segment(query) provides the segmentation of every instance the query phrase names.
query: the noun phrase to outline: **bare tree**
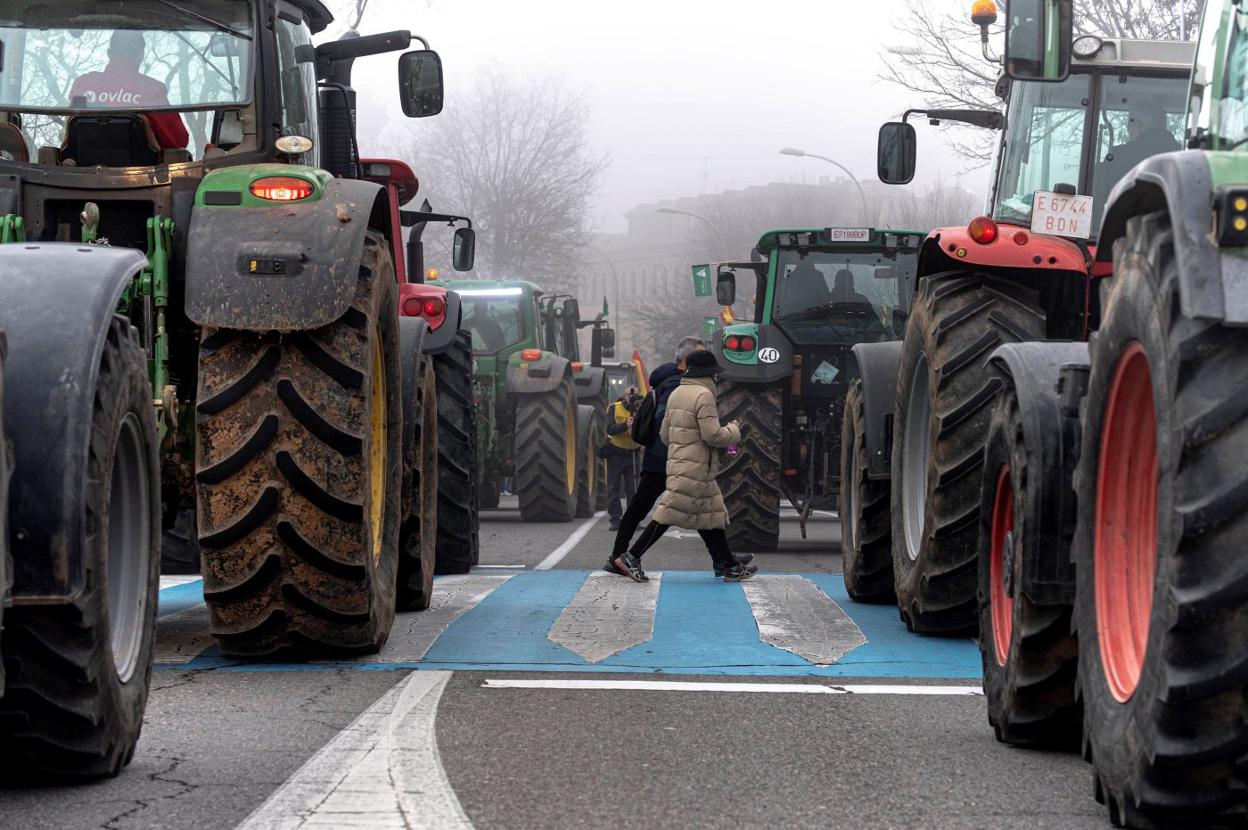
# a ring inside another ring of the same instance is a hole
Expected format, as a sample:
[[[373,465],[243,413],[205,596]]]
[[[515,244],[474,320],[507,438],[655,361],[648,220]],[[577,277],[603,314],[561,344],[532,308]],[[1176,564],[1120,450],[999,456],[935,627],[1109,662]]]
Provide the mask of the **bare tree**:
[[[983,59],[978,28],[970,23],[967,4],[958,0],[906,0],[909,37],[906,42],[884,49],[882,77],[914,94],[902,107],[965,108],[1000,108],[994,89],[1000,67]],[[1080,34],[1149,39],[1193,38],[1200,11],[1200,0],[1075,0],[1075,28]],[[974,166],[990,160],[995,142],[987,130],[963,140],[952,139],[951,146]],[[993,41],[1000,49],[999,25],[993,29]]]
[[[477,272],[492,278],[529,278],[551,289],[569,289],[575,283],[577,251],[588,229],[592,202],[608,159],[591,146],[588,137],[589,110],[584,98],[557,79],[517,80],[496,68],[484,71],[469,94],[459,95],[454,105],[413,135],[413,140],[400,149],[401,156],[412,159],[435,209],[471,216],[478,233]],[[438,246],[446,239],[430,238],[431,245]]]

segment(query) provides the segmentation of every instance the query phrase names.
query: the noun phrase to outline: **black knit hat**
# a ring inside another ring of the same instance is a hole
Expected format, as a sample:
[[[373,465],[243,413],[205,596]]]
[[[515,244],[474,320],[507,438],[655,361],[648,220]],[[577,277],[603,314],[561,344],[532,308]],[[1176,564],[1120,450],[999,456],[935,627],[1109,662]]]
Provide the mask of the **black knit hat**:
[[[722,369],[711,351],[707,350],[700,350],[690,353],[686,359],[686,369],[683,377],[693,378],[704,377],[713,377],[721,373]]]

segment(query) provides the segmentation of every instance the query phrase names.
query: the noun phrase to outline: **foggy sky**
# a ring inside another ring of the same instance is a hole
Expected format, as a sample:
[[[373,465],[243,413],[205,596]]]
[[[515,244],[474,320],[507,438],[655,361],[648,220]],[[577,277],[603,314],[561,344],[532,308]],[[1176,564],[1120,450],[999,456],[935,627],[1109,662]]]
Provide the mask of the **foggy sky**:
[[[612,157],[600,191],[595,218],[599,230],[623,230],[622,213],[637,203],[781,181],[812,181],[841,172],[822,161],[779,156],[780,147],[791,146],[837,159],[864,181],[873,177],[878,125],[925,101],[879,79],[882,47],[906,42],[902,0],[772,0],[752,3],[708,0],[637,0],[613,3],[585,0],[372,0],[360,30],[362,35],[402,27],[425,36],[444,59],[449,109],[483,66],[491,64],[522,75],[560,75],[584,91],[592,109],[591,136],[597,147]],[[393,56],[357,62],[355,87],[361,91],[360,137],[366,155],[372,142],[384,144],[408,124],[391,114],[385,131],[376,126],[398,103]],[[969,171],[936,130],[920,123],[918,188],[940,176],[981,196],[987,186],[988,170]],[[932,0],[932,7],[969,8],[969,3]]]

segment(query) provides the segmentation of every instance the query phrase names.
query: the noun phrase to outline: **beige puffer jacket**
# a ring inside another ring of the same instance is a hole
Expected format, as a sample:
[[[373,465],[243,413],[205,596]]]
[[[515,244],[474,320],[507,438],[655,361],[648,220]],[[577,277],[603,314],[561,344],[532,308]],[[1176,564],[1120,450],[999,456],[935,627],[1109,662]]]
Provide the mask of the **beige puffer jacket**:
[[[714,379],[704,378],[684,378],[668,399],[660,436],[668,449],[666,489],[660,499],[655,518],[658,523],[696,530],[722,529],[728,525],[728,515],[716,480],[718,449],[741,441],[740,431],[736,426],[721,426],[716,404]]]

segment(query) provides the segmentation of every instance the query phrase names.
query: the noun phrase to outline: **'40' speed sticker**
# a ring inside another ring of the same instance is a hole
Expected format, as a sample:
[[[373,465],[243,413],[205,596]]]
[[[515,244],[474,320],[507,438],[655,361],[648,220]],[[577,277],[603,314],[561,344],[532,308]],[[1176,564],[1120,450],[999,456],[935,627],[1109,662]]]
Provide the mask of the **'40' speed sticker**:
[[[768,347],[759,351],[759,360],[764,363],[769,364],[776,363],[780,358],[780,354],[779,350],[773,347]]]

